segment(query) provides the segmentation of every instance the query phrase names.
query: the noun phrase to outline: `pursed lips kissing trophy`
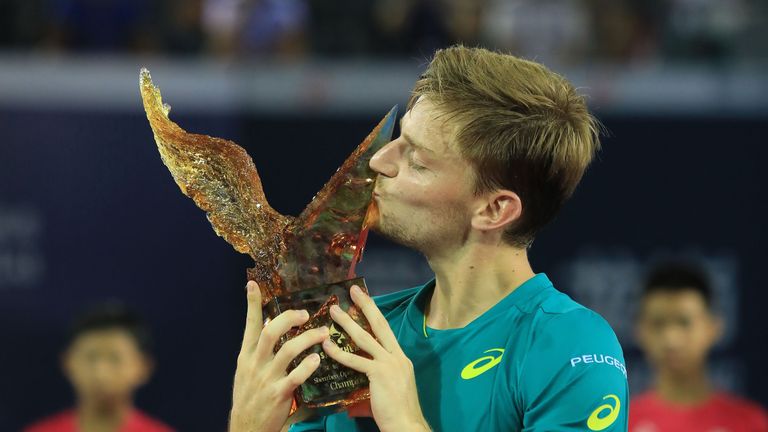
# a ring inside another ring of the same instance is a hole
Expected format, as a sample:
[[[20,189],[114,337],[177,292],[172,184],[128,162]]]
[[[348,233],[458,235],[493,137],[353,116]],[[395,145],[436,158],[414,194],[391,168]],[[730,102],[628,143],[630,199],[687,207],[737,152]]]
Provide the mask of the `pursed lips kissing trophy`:
[[[288,340],[309,329],[324,326],[330,328],[330,338],[343,350],[365,355],[341,328],[335,326],[328,311],[336,303],[370,334],[371,330],[364,316],[349,298],[349,289],[354,283],[367,293],[364,279],[355,275],[355,265],[361,258],[368,231],[379,215],[372,197],[376,174],[369,168],[369,161],[375,152],[390,141],[397,109],[393,108],[353,152],[298,217],[282,215],[268,205],[255,165],[243,148],[228,140],[186,132],[168,118],[170,107],[163,104],[159,89],[153,85],[149,71],[142,69],[140,73],[140,88],[144,107],[162,159],[183,193],[205,212],[214,230],[239,252],[250,254],[256,265],[247,271],[247,278],[258,283],[262,294],[265,323],[287,309],[306,309],[311,317],[305,324],[290,331],[277,344],[276,351]],[[305,356],[316,351],[321,357],[320,366],[306,382],[295,390],[292,413],[301,406],[339,410],[369,398],[368,381],[365,375],[341,365],[326,356],[319,343],[298,356],[290,367],[292,371]]]

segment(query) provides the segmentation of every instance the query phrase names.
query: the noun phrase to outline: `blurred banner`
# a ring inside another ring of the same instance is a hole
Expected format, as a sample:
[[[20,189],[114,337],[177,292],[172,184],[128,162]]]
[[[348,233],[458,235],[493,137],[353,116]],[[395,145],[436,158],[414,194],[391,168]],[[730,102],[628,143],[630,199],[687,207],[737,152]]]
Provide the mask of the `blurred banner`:
[[[184,113],[217,114],[299,114],[378,115],[382,107],[405,102],[412,86],[429,57],[425,55],[418,61],[398,59],[336,60],[324,59],[284,62],[266,58],[227,62],[215,59],[175,60],[153,56],[122,57],[82,56],[77,57],[33,56],[0,53],[0,106],[35,109],[82,110],[115,110],[123,112],[140,112],[141,104],[136,104],[139,67],[146,66],[169,103],[184,109]],[[763,63],[733,63],[724,65],[701,62],[690,63],[625,65],[610,63],[594,63],[555,68],[588,95],[591,107],[600,112],[625,115],[687,115],[764,117],[768,115],[768,80]]]

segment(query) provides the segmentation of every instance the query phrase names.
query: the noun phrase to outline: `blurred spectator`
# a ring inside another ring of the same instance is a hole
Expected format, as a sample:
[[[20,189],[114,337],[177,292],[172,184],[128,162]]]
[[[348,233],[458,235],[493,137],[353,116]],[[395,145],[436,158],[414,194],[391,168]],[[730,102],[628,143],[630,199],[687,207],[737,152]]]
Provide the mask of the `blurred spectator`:
[[[148,327],[138,316],[118,305],[106,305],[94,309],[76,319],[71,328],[66,348],[62,356],[62,366],[64,373],[74,388],[76,399],[76,407],[42,420],[27,428],[25,432],[78,432],[104,431],[127,432],[170,432],[170,428],[162,423],[149,417],[133,407],[134,392],[149,379],[153,368],[151,357],[151,337]]]
[[[158,31],[162,39],[166,51],[174,54],[189,55],[202,53],[205,47],[206,37],[202,24],[203,0],[168,0],[162,3],[164,9],[160,12],[163,17],[161,22],[165,23]]]
[[[727,59],[737,50],[740,38],[746,29],[747,22],[746,11],[746,6],[742,0],[671,0],[669,13],[666,18],[665,50],[670,59],[677,60],[722,60]]]
[[[148,0],[51,0],[52,19],[47,39],[54,46],[70,50],[107,52],[137,50],[151,48],[156,42],[156,35],[152,33],[150,22],[152,18],[152,3]]]
[[[374,0],[359,0],[348,2],[341,2],[337,0],[311,0],[309,4],[308,40],[312,54],[324,56],[364,56],[370,52],[371,43],[370,39],[371,15]]]
[[[379,55],[415,56],[421,59],[426,58],[438,48],[449,45],[452,39],[442,14],[444,3],[440,0],[378,0],[374,4],[371,13],[372,22],[370,35],[372,52]]]
[[[150,51],[173,55],[209,55],[246,58],[250,55],[279,58],[332,57],[371,57],[390,56],[424,59],[437,48],[456,43],[487,46],[546,63],[580,65],[596,62],[619,64],[666,61],[703,62],[768,59],[768,40],[765,36],[768,23],[768,4],[761,0],[361,0],[350,2],[325,0],[0,0],[0,48],[16,50],[44,50],[52,48],[66,52],[117,53]]]
[[[591,25],[593,32],[591,42],[591,58],[614,63],[624,63],[648,60],[654,60],[658,57],[659,45],[658,38],[659,28],[658,17],[654,14],[664,10],[662,0],[587,0],[591,17]]]
[[[304,0],[205,0],[203,10],[203,25],[208,37],[209,47],[214,54],[227,56],[252,54],[273,56],[280,58],[293,58],[305,53],[305,30],[307,23],[308,9]]]
[[[483,15],[483,35],[484,43],[494,48],[512,52],[523,57],[546,63],[571,64],[582,60],[588,51],[593,29],[591,25],[588,4],[581,0],[491,0]]]
[[[768,432],[768,416],[764,410],[754,403],[714,388],[707,375],[707,356],[722,334],[724,323],[712,310],[712,292],[709,282],[700,270],[684,264],[667,263],[652,271],[644,287],[637,324],[637,339],[655,373],[653,389],[633,398],[630,405],[629,432],[743,431],[748,432]]]
[[[482,25],[483,12],[487,5],[487,0],[443,0],[443,18],[447,29],[448,29],[451,43],[459,43],[467,45],[478,45],[480,42],[480,32]]]

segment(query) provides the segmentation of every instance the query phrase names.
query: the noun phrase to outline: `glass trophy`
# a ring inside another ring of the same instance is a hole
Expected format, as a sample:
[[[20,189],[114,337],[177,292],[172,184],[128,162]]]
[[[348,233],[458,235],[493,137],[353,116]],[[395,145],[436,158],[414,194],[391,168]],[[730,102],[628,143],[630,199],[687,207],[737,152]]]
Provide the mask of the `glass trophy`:
[[[369,161],[375,152],[390,141],[397,109],[393,108],[353,152],[301,213],[298,217],[281,215],[268,204],[255,165],[244,149],[229,140],[184,131],[168,117],[170,107],[162,102],[159,89],[155,87],[147,70],[142,68],[140,75],[140,89],[145,110],[161,157],[181,191],[205,211],[213,229],[239,252],[249,254],[256,265],[247,271],[247,279],[257,281],[261,290],[263,311],[266,323],[287,309],[306,309],[311,317],[303,326],[293,329],[278,342],[276,350],[293,337],[314,327],[329,326],[331,340],[345,351],[367,356],[330,317],[329,308],[336,303],[367,331],[372,331],[363,314],[350,300],[349,289],[355,283],[367,292],[364,280],[355,274],[355,265],[361,259],[369,227],[377,220],[378,214],[372,195],[376,174],[369,168]],[[321,364],[312,376],[295,391],[293,411],[302,405],[312,408],[340,409],[369,398],[367,377],[341,365],[326,355],[318,343],[294,359],[289,371],[313,351],[321,355]]]

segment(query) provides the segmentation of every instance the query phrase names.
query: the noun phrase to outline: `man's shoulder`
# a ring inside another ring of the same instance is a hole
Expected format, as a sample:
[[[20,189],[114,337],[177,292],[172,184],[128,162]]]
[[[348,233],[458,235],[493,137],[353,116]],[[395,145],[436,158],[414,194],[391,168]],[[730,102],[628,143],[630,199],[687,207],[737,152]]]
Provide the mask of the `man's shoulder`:
[[[535,322],[533,337],[556,336],[562,338],[565,334],[574,337],[606,338],[611,342],[619,343],[615,334],[609,323],[598,313],[579,303],[566,294],[552,287],[544,291],[542,295],[533,305],[531,313]]]
[[[571,430],[571,426],[580,425],[579,429],[588,427],[593,430],[627,430],[627,404],[629,396],[626,370],[622,349],[611,327],[603,317],[550,286],[540,290],[525,303],[526,325],[522,327],[525,346],[517,346],[520,357],[513,370],[515,397],[523,414],[523,423],[526,430]]]
[[[75,415],[73,410],[67,410],[49,416],[37,421],[23,429],[24,432],[75,432]]]
[[[565,364],[575,371],[582,368],[602,363],[612,365],[626,378],[626,369],[622,347],[610,324],[599,314],[575,301],[565,294],[551,287],[544,293],[530,313],[531,326],[529,332],[530,337],[525,355],[529,363],[532,362],[541,370],[550,360],[555,362],[550,365],[554,370]]]

